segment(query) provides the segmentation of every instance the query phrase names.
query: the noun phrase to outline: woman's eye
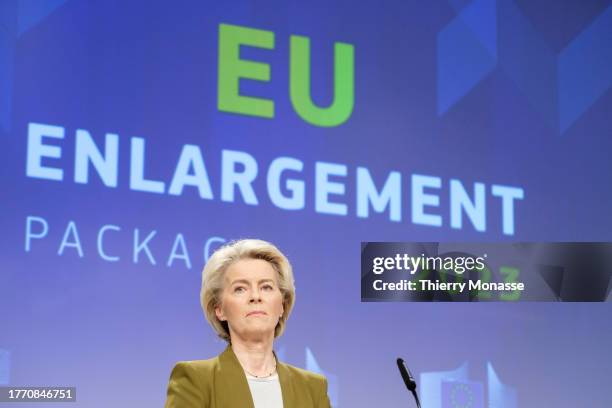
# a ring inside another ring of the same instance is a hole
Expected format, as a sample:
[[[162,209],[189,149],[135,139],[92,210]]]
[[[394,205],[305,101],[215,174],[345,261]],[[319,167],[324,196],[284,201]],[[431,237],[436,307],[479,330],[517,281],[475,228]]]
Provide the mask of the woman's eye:
[[[274,288],[270,285],[265,285],[262,287],[266,290],[271,290]]]
[[[235,287],[234,290],[235,293],[239,293],[244,291],[245,289],[244,287],[238,286],[239,287]]]

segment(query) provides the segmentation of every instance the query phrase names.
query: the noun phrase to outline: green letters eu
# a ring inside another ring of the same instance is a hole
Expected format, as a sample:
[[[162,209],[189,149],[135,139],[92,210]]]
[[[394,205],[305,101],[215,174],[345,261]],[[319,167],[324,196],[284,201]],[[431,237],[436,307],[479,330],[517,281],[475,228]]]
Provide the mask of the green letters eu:
[[[271,70],[268,64],[240,59],[240,45],[270,49],[274,49],[274,32],[226,24],[219,24],[218,89],[218,109],[222,111],[270,118],[274,118],[274,101],[266,99],[239,95],[239,82],[241,78],[270,82]]]
[[[296,112],[307,122],[317,126],[326,127],[338,126],[348,120],[354,107],[354,46],[346,43],[334,43],[334,99],[331,105],[325,108],[318,107],[313,104],[310,91],[311,86],[310,41],[307,37],[297,36],[291,36],[290,45],[290,98]]]

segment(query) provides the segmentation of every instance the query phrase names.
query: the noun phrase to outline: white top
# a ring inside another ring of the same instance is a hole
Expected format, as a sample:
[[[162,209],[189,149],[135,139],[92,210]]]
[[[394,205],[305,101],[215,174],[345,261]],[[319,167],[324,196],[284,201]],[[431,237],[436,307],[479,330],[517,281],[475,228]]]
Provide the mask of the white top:
[[[245,373],[247,378],[254,405],[255,408],[283,408],[282,393],[278,375],[277,373],[271,376],[263,378],[258,378]]]

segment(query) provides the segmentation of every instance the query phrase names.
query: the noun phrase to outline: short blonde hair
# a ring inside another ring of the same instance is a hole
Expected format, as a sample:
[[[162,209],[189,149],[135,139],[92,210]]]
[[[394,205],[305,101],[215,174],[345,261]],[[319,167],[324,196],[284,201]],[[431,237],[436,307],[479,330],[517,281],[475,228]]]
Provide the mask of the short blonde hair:
[[[229,266],[242,259],[260,259],[269,263],[278,274],[278,282],[283,300],[283,314],[275,329],[275,338],[280,336],[283,332],[288,318],[295,302],[295,289],[294,278],[291,265],[283,253],[274,245],[266,241],[255,239],[243,239],[230,242],[215,251],[206,264],[202,273],[202,283],[200,295],[201,305],[207,320],[218,335],[227,342],[231,342],[228,323],[217,318],[215,310],[221,303],[221,294],[224,287],[225,273]]]

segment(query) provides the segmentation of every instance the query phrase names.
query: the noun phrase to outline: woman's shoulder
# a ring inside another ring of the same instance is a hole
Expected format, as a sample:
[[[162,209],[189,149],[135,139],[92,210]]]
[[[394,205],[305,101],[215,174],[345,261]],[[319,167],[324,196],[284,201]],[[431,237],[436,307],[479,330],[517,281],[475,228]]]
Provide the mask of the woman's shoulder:
[[[323,384],[327,381],[325,377],[321,374],[310,371],[288,364],[279,362],[279,365],[285,369],[292,379],[306,381],[304,382],[315,384]]]
[[[287,381],[293,384],[293,389],[297,396],[303,396],[307,394],[311,395],[315,402],[317,400],[317,406],[326,407],[330,406],[327,394],[328,383],[326,377],[320,374],[297,367],[288,364],[278,363],[279,375],[282,371],[286,381]]]
[[[210,380],[211,374],[217,365],[215,357],[211,359],[204,360],[179,361],[174,366],[171,373],[167,391],[166,407],[198,407],[210,402],[212,391],[212,385]]]
[[[201,374],[205,374],[214,370],[218,365],[218,356],[212,358],[203,360],[194,360],[178,361],[175,365],[174,370],[177,370],[191,372],[199,375]]]

